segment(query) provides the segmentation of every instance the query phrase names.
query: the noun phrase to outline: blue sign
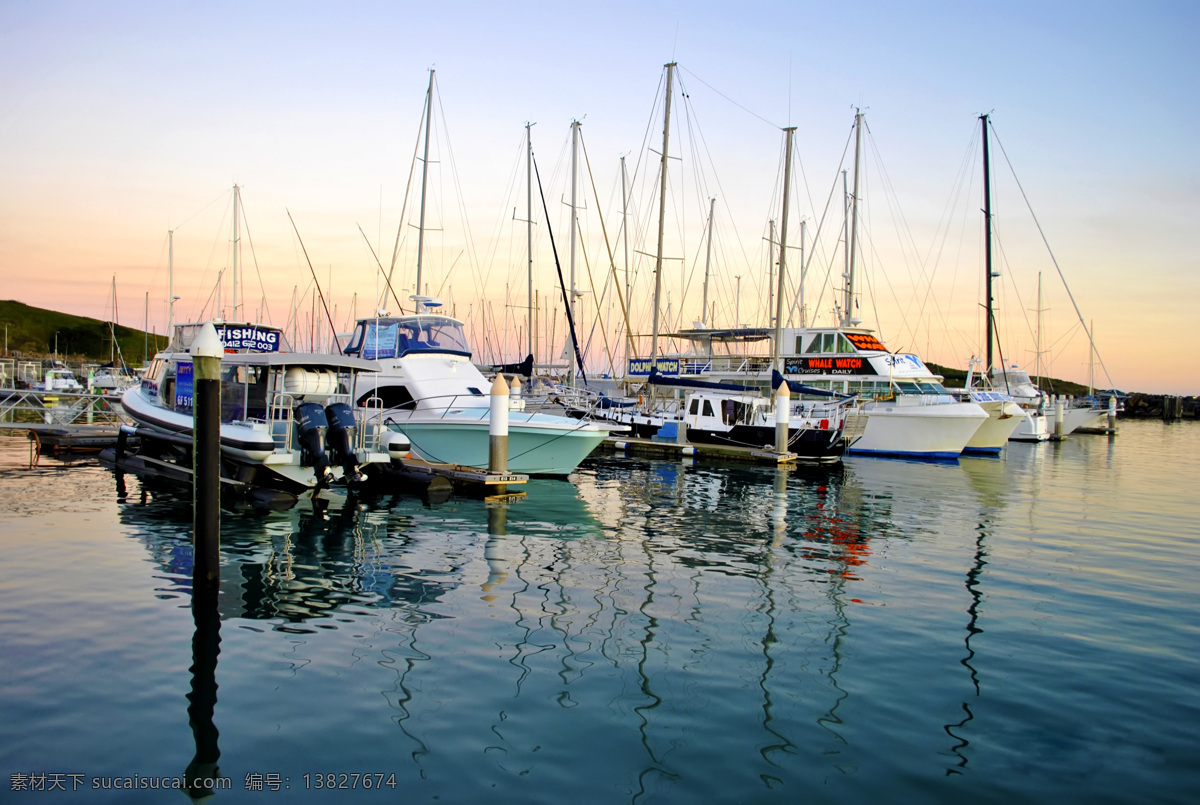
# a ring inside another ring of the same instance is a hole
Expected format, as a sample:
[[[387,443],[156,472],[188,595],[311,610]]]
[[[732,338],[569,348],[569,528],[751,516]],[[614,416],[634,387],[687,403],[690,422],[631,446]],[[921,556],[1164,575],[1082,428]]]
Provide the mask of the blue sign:
[[[658,374],[666,376],[678,376],[680,372],[680,360],[676,358],[658,358],[654,363]],[[628,376],[649,376],[652,365],[652,359],[646,358],[635,358],[629,360]]]
[[[193,405],[193,363],[178,363],[176,370],[176,377],[174,407],[176,410],[183,409],[191,409]]]
[[[254,326],[238,326],[224,325],[219,328],[218,332],[226,350],[246,350],[254,352],[277,352],[280,347],[280,331],[273,329],[262,328]]]
[[[399,329],[398,322],[384,325],[367,324],[362,347],[361,358],[368,360],[375,360],[396,357],[397,336]]]

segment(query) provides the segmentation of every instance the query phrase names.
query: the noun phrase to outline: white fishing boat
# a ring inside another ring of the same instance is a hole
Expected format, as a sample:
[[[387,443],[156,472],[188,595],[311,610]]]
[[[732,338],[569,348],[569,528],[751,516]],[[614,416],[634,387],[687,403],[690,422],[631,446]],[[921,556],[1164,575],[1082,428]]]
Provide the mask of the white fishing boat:
[[[82,393],[86,390],[79,382],[71,369],[60,363],[56,362],[51,368],[45,369],[41,376],[28,382],[31,390],[49,393]]]
[[[385,316],[360,320],[343,351],[345,356],[365,360],[375,371],[360,377],[355,399],[356,406],[406,435],[414,452],[429,461],[486,469],[489,463],[490,427],[490,389],[492,385],[472,362],[462,322],[439,314],[425,312],[399,316]],[[536,475],[567,475],[602,442],[609,432],[608,427],[567,417],[521,410],[520,398],[510,400],[508,472]],[[422,298],[417,304],[427,308],[432,301]]]
[[[282,331],[270,326],[219,322],[216,329],[226,349],[221,361],[221,413],[220,438],[223,477],[245,483],[290,491],[327,486],[334,482],[361,483],[365,466],[390,462],[382,422],[357,417],[352,406],[358,373],[374,371],[372,363],[346,356],[290,352]],[[139,384],[122,394],[122,407],[135,424],[141,452],[158,460],[190,467],[194,423],[192,346],[204,324],[176,324],[169,347],[155,356]]]

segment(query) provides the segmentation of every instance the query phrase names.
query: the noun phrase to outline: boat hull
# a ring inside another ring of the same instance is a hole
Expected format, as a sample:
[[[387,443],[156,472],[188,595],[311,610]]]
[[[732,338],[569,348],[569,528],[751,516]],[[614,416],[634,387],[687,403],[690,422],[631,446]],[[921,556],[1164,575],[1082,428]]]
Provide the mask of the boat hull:
[[[979,405],[972,403],[957,403],[926,405],[905,405],[901,403],[874,402],[850,413],[847,418],[866,417],[861,437],[851,443],[847,451],[851,455],[872,455],[935,459],[956,459],[988,416]]]
[[[996,401],[976,402],[989,415],[967,443],[963,452],[969,454],[998,455],[1009,440],[1011,436],[1024,420],[1024,413],[1018,404],[1011,401]]]
[[[803,428],[790,430],[788,450],[796,456],[797,460],[819,462],[837,462],[845,453],[845,442],[841,430],[833,429]],[[773,427],[738,425],[727,431],[717,431],[687,427],[688,442],[721,446],[753,447],[770,450],[774,448],[775,432]]]
[[[165,409],[148,399],[140,388],[133,388],[122,394],[122,407],[127,415],[141,428],[173,435],[191,436],[194,422],[192,415]],[[246,462],[256,464],[265,462],[275,452],[275,444],[270,434],[249,425],[222,423],[220,427],[220,441],[223,455]]]
[[[564,476],[573,471],[608,435],[608,430],[587,422],[540,414],[526,414],[514,411],[510,413],[508,440],[508,471],[515,473]],[[485,469],[489,466],[490,437],[490,411],[484,407],[434,417],[389,415],[394,424],[410,441],[414,452],[429,461]]]
[[[1025,410],[1023,418],[1009,438],[1010,441],[1027,442],[1043,442],[1049,440],[1050,436],[1047,417],[1035,411]]]

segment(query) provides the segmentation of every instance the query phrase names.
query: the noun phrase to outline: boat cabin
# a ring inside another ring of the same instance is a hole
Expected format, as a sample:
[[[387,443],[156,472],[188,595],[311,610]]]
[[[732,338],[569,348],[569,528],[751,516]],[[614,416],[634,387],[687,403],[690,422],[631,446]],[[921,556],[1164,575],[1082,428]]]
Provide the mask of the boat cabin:
[[[470,357],[471,353],[464,331],[462,322],[447,316],[423,314],[395,317],[383,317],[360,320],[343,350],[344,354],[371,360],[400,358],[414,352],[444,352]]]

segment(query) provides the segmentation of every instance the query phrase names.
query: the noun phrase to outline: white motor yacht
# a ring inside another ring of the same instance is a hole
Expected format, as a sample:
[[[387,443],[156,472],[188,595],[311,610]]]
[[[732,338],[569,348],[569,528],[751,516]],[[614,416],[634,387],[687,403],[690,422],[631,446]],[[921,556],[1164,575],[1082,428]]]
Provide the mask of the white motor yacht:
[[[957,401],[941,384],[941,376],[934,374],[916,355],[891,353],[870,330],[858,327],[812,327],[783,329],[779,351],[787,380],[843,395],[858,395],[858,404],[848,410],[846,430],[852,437],[846,453],[950,460],[959,456],[989,415],[978,403]],[[675,359],[659,359],[656,363],[658,372],[771,388],[771,359],[763,354],[746,354],[735,347],[771,338],[769,329],[741,328],[734,330],[695,329],[673,334],[693,342],[692,354]],[[631,361],[631,374],[636,374],[647,361]]]
[[[489,463],[490,389],[492,385],[472,362],[462,322],[448,316],[425,312],[416,314],[361,319],[343,349],[344,355],[369,361],[377,371],[361,377],[355,400],[357,407],[379,413],[385,423],[406,435],[414,452],[429,461],[486,469]],[[610,433],[608,427],[568,417],[522,410],[519,397],[510,401],[508,471],[533,475],[567,475]]]

